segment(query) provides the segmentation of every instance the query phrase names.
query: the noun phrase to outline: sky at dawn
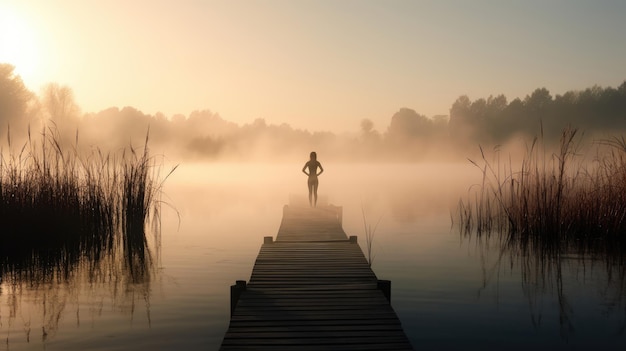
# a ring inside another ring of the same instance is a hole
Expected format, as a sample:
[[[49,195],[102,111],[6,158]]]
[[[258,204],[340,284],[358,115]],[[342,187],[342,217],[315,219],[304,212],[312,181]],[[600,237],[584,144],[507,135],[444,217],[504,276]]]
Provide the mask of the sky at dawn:
[[[358,130],[361,119],[370,118],[378,130],[386,127],[391,116],[403,106],[427,116],[448,115],[450,106],[462,94],[474,99],[503,93],[509,100],[523,98],[537,88],[545,87],[554,95],[595,85],[616,87],[626,80],[626,0],[578,1],[386,1],[352,0],[340,1],[274,0],[258,1],[160,0],[106,1],[56,0],[0,0],[0,62],[13,63],[29,89],[38,93],[44,84],[54,82],[71,87],[83,112],[96,112],[114,106],[132,106],[148,114],[161,112],[168,116],[209,109],[227,120],[243,124],[260,117],[273,124],[287,123],[297,128],[338,132]]]

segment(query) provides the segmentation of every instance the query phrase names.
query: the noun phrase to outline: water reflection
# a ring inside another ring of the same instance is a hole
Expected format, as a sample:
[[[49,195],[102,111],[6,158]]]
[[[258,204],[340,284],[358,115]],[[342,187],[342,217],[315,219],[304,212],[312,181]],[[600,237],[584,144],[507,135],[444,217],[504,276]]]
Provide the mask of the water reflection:
[[[423,349],[572,349],[575,342],[578,348],[623,349],[624,337],[609,338],[624,327],[623,277],[623,271],[607,270],[604,260],[588,258],[581,263],[576,255],[561,255],[559,266],[544,269],[533,251],[520,252],[502,245],[494,234],[489,241],[465,235],[461,246],[456,230],[450,231],[450,211],[468,186],[481,180],[468,165],[325,165],[325,182],[319,200],[344,206],[344,230],[350,235],[359,235],[359,244],[365,244],[362,208],[373,221],[383,216],[374,241],[374,270],[380,278],[392,280],[393,305],[411,342]],[[0,351],[8,339],[11,350],[41,348],[70,350],[98,349],[218,349],[229,321],[229,287],[235,279],[248,279],[264,235],[275,235],[281,220],[282,207],[292,194],[307,197],[307,188],[301,177],[301,163],[268,166],[229,164],[184,165],[167,183],[166,198],[180,213],[181,221],[173,211],[163,210],[163,256],[159,237],[151,229],[145,250],[129,260],[121,240],[112,242],[122,248],[111,255],[105,246],[93,249],[94,253],[68,254],[78,262],[66,270],[72,273],[64,279],[64,264],[49,264],[58,278],[48,277],[47,284],[37,279],[26,279],[28,274],[42,275],[42,268],[20,271],[1,264],[3,282],[0,286]],[[555,282],[561,278],[565,312],[575,332],[568,332],[569,345],[559,337],[559,305]],[[480,259],[475,252],[483,253],[482,274]],[[12,274],[25,276],[20,279],[8,278]],[[482,286],[480,298],[476,299],[476,291]]]
[[[481,258],[483,273],[482,292],[495,284],[497,290],[501,276],[514,272],[519,272],[521,287],[528,304],[531,323],[536,330],[546,325],[544,316],[556,313],[561,338],[567,341],[572,339],[580,328],[577,327],[583,323],[591,304],[593,309],[600,309],[602,314],[610,323],[611,330],[607,331],[609,335],[622,335],[626,329],[626,258],[623,254],[623,249],[596,242],[592,245],[579,242],[567,243],[556,243],[544,240],[539,236],[531,240],[524,240],[508,233],[490,232],[477,233],[462,225],[458,226],[462,240],[474,244]],[[548,303],[554,297],[555,305]]]
[[[471,161],[482,174],[482,181],[470,189],[467,199],[461,199],[458,208],[458,218],[462,237],[474,238],[483,252],[496,252],[498,257],[491,271],[500,271],[503,264],[520,269],[522,288],[530,304],[532,325],[539,326],[542,320],[542,299],[545,292],[556,295],[560,333],[566,341],[577,330],[573,316],[577,308],[570,297],[578,292],[574,288],[578,282],[599,290],[606,314],[622,314],[615,333],[623,333],[626,310],[619,311],[626,303],[626,242],[623,235],[626,211],[621,195],[626,187],[624,172],[626,168],[626,148],[624,143],[615,143],[593,149],[596,161],[588,164],[574,158],[581,156],[576,129],[565,129],[558,149],[551,154],[542,139],[535,139],[528,148],[519,165],[512,161],[501,163],[499,149],[494,150],[493,162],[483,152],[481,161]]]
[[[63,320],[73,320],[78,328],[86,320],[93,320],[102,315],[106,301],[111,301],[113,309],[127,315],[131,318],[143,309],[150,325],[150,296],[159,261],[160,239],[156,234],[150,237],[142,236],[142,240],[128,240],[129,236],[115,235],[112,240],[82,240],[75,242],[66,240],[57,244],[37,245],[32,249],[17,247],[13,250],[3,250],[0,265],[0,329],[8,350],[12,344],[30,343],[36,339],[45,344],[55,336]],[[94,235],[90,238],[103,238],[104,236]],[[49,233],[58,237],[59,233]]]
[[[374,223],[382,216],[374,241],[374,270],[379,278],[392,280],[393,305],[412,343],[423,349],[520,349],[572,349],[559,335],[559,305],[553,278],[536,270],[542,266],[530,265],[532,251],[516,255],[510,250],[503,252],[495,234],[490,241],[476,240],[476,236],[463,236],[463,245],[459,245],[459,235],[450,229],[450,214],[461,195],[466,194],[468,186],[481,180],[470,165],[458,164],[366,165],[325,163],[325,182],[319,200],[344,207],[343,227],[347,234],[360,236],[359,241],[365,251],[364,227],[362,209]],[[191,327],[198,336],[214,333],[214,348],[218,348],[228,325],[228,295],[225,289],[236,279],[247,279],[264,236],[275,235],[280,223],[282,207],[293,193],[306,198],[307,189],[300,176],[301,165],[213,165],[186,166],[175,179],[179,188],[169,191],[181,212],[187,245],[181,247],[176,255],[190,262],[180,265],[180,274],[197,284],[204,283],[190,309],[196,310],[205,303],[211,306]],[[605,349],[621,349],[624,337],[609,339],[606,335],[623,325],[618,304],[613,307],[604,294],[607,290],[606,270],[600,260],[586,260],[584,265],[563,255],[561,262],[562,291],[572,311],[568,315],[577,335],[570,334],[569,342],[597,347],[601,342]],[[166,251],[183,240],[183,236],[167,239]],[[475,252],[483,253],[482,276],[480,259]],[[476,291],[482,287],[481,296],[476,299]],[[598,307],[606,310],[601,316],[597,311]],[[188,311],[184,321],[190,320]]]

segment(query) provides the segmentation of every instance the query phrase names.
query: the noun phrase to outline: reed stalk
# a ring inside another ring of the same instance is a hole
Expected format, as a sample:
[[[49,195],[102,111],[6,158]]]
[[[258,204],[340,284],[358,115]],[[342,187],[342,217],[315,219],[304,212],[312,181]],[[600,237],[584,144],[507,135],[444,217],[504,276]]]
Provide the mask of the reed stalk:
[[[527,149],[526,155],[515,172],[512,165],[491,164],[483,154],[481,162],[470,161],[483,172],[482,183],[471,188],[468,200],[460,200],[458,214],[465,234],[487,235],[493,232],[503,233],[522,246],[540,244],[537,248],[561,248],[569,251],[574,246],[583,253],[589,253],[601,243],[606,248],[618,248],[622,251],[626,244],[626,170],[626,141],[622,139],[605,140],[599,143],[609,147],[601,150],[590,165],[583,165],[574,161],[578,156],[579,142],[577,129],[568,129],[563,132],[558,151],[548,156],[541,152],[536,138]]]
[[[382,218],[382,214],[381,216],[373,227],[367,221],[366,215],[363,206],[361,206],[364,226],[365,235],[366,243],[366,248],[368,264],[371,268],[375,256],[373,252],[373,246],[375,234],[378,226]]]
[[[46,275],[46,270],[59,264],[69,276],[74,266],[86,262],[95,267],[106,257],[119,257],[133,277],[145,278],[140,275],[150,263],[151,256],[146,238],[146,228],[152,217],[158,214],[160,203],[158,195],[162,190],[163,181],[157,183],[158,178],[156,161],[148,152],[148,131],[142,152],[130,147],[118,153],[103,154],[99,149],[85,154],[78,148],[78,132],[75,145],[68,147],[62,146],[55,126],[43,130],[39,139],[32,138],[29,129],[28,140],[17,152],[8,133],[8,151],[0,150],[0,218],[2,229],[0,233],[0,276],[5,278],[7,274],[20,275]]]
[[[482,183],[471,187],[466,199],[460,199],[458,207],[458,217],[463,237],[474,237],[487,242],[495,235],[502,254],[506,253],[521,266],[523,282],[526,287],[533,286],[541,290],[553,280],[560,305],[562,327],[567,330],[572,327],[568,315],[570,308],[563,290],[563,262],[574,259],[584,267],[586,263],[602,262],[608,271],[608,285],[617,287],[620,302],[626,295],[626,163],[626,139],[616,137],[595,143],[595,156],[592,163],[582,163],[583,155],[579,153],[582,138],[576,129],[564,129],[555,153],[547,153],[543,137],[536,138],[527,146],[525,156],[516,168],[511,161],[503,165],[498,161],[494,164],[488,161],[484,153],[479,161],[471,161],[482,173]]]

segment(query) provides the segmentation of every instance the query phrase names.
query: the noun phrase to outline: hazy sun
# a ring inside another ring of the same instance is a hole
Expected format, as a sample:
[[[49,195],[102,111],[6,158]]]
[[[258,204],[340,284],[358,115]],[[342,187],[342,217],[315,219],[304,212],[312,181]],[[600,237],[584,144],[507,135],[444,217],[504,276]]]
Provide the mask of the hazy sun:
[[[15,72],[21,76],[24,80],[31,80],[37,73],[39,61],[35,32],[32,27],[26,20],[15,11],[0,5],[0,63],[9,63],[15,66]]]

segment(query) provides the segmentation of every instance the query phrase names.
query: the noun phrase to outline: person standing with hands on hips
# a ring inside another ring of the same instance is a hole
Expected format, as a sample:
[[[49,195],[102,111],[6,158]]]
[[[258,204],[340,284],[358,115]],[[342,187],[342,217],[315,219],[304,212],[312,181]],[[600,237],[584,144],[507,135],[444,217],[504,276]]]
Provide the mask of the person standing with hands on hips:
[[[322,174],[324,170],[320,162],[317,161],[317,157],[316,152],[310,152],[310,159],[304,166],[302,170],[308,177],[309,202],[311,207],[316,207],[317,199],[317,191],[319,182],[317,177]],[[317,171],[319,167],[319,172]]]

